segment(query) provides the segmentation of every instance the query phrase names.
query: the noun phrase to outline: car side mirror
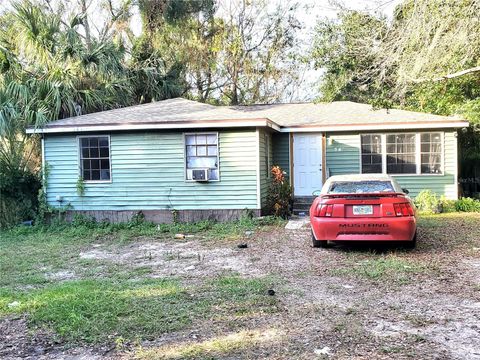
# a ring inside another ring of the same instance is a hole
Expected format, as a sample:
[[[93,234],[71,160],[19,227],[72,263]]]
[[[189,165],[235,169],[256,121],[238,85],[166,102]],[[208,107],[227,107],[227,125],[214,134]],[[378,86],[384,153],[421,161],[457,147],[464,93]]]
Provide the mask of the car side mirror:
[[[409,190],[405,188],[402,188],[402,190],[405,194],[409,194]]]

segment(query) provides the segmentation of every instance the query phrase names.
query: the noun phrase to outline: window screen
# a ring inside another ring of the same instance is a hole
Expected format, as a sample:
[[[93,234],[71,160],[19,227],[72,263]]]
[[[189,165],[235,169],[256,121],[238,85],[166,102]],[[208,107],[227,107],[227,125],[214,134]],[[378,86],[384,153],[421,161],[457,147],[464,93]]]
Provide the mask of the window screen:
[[[218,171],[218,139],[217,134],[185,134],[186,158],[186,174],[187,180],[192,180],[192,170],[197,169],[209,169],[209,178],[212,180],[219,180]]]
[[[81,175],[84,181],[110,181],[111,177],[110,168],[110,151],[109,136],[100,136],[96,137],[80,137],[80,167]]]

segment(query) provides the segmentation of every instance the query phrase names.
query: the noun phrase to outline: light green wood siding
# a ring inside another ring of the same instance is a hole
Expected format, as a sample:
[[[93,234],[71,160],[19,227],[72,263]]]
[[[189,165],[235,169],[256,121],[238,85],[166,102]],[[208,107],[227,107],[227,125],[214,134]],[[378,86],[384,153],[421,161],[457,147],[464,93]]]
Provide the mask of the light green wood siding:
[[[359,157],[360,145],[360,139],[358,134],[327,134],[326,141],[327,141],[326,150],[326,164],[329,176],[337,175],[359,173],[360,171]]]
[[[290,134],[286,133],[276,133],[272,135],[272,145],[273,161],[273,165],[278,165],[287,173],[286,178],[289,178],[290,165],[289,150],[290,152],[289,143],[289,138]]]
[[[457,170],[457,140],[455,136],[455,132],[451,130],[444,130],[444,175],[428,175],[394,176],[403,188],[407,188],[410,192],[410,196],[416,196],[422,189],[429,189],[440,195],[453,199],[457,197],[455,174]],[[360,173],[360,137],[358,133],[347,133],[335,134],[329,133],[327,136],[327,166],[330,176],[335,175]]]
[[[273,155],[272,148],[272,136],[270,132],[260,129],[258,133],[259,139],[259,149],[260,171],[260,185],[261,207],[263,208],[266,204],[266,199],[271,175],[270,171],[272,164]]]
[[[183,132],[111,133],[111,151],[112,183],[86,183],[84,197],[77,196],[76,185],[78,177],[78,147],[76,135],[48,135],[45,139],[45,159],[50,168],[47,192],[48,202],[52,205],[57,205],[56,196],[63,196],[63,205],[69,203],[77,210],[133,210],[176,209],[180,210],[197,209],[257,209],[257,134],[254,130],[219,131],[220,182],[201,183],[185,181],[184,166],[184,147]]]

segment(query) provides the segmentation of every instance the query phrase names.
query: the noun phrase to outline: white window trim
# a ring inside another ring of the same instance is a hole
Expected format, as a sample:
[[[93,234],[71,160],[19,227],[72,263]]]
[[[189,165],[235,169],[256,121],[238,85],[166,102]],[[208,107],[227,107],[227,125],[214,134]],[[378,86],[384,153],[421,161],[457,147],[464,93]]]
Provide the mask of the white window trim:
[[[113,176],[112,169],[111,145],[111,137],[108,133],[104,135],[85,135],[77,136],[77,151],[78,173],[78,177],[82,178],[84,183],[89,184],[101,184],[112,183]],[[110,180],[87,180],[83,179],[82,166],[81,165],[81,145],[80,140],[83,138],[96,138],[103,137],[107,137],[109,145],[109,162]]]
[[[266,162],[266,168],[267,166],[266,173],[266,178],[269,179],[271,178],[271,170],[272,164],[271,166],[270,151],[270,145],[271,147],[270,140],[270,134],[269,134],[265,132],[264,135],[265,144],[266,158],[265,156]]]
[[[445,133],[442,131],[423,131],[421,132],[415,132],[415,151],[416,173],[410,173],[392,174],[387,173],[387,163],[386,138],[387,134],[412,134],[412,132],[400,132],[378,133],[373,132],[363,133],[358,135],[360,147],[359,152],[359,161],[360,165],[359,169],[359,173],[362,174],[362,170],[363,166],[362,159],[361,136],[364,135],[381,135],[382,163],[382,174],[385,174],[397,177],[408,176],[437,176],[445,176]],[[421,135],[426,133],[439,133],[441,138],[441,174],[421,174]]]
[[[386,173],[386,151],[385,134],[375,133],[367,132],[369,133],[362,133],[358,135],[359,137],[359,165],[360,163],[359,173],[362,174],[363,161],[362,160],[362,143],[361,139],[362,135],[380,135],[381,139],[381,154],[380,152],[381,157],[382,173]]]
[[[183,133],[183,137],[184,169],[184,181],[187,182],[194,183],[198,183],[198,181],[192,179],[188,179],[187,176],[187,167],[186,138],[187,135],[216,135],[217,139],[217,163],[218,179],[210,180],[209,181],[203,183],[216,182],[220,182],[221,177],[220,166],[220,145],[219,132],[186,132],[188,133]]]

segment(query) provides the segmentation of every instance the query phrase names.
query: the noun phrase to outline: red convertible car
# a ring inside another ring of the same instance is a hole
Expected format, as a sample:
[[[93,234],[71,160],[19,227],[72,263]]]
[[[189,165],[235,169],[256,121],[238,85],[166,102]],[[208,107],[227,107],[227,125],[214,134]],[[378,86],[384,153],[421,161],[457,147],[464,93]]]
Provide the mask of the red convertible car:
[[[402,241],[406,247],[414,248],[416,244],[416,211],[413,202],[408,195],[408,191],[401,188],[394,178],[387,175],[375,174],[365,174],[361,175],[343,175],[330,177],[325,183],[319,195],[313,202],[310,209],[310,216],[312,232],[313,247],[324,247],[328,245],[328,241]]]

